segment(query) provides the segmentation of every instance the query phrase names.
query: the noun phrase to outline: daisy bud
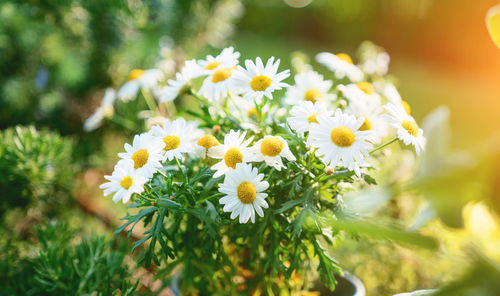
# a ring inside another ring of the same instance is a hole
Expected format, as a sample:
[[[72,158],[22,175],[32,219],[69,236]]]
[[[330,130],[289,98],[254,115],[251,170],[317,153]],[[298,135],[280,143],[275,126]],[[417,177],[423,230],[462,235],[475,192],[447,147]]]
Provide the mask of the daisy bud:
[[[335,171],[334,167],[328,166],[326,168],[325,166],[324,173],[327,175],[332,175]]]
[[[219,132],[220,132],[221,128],[220,125],[214,125],[212,129],[212,132],[215,134]]]

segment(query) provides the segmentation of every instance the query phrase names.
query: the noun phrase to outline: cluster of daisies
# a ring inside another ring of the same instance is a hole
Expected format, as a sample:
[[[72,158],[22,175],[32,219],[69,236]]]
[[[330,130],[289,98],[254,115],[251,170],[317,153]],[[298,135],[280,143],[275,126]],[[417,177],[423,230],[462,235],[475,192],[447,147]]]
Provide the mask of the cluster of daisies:
[[[263,208],[267,208],[268,204],[265,200],[267,194],[263,192],[270,186],[263,179],[264,175],[258,173],[257,169],[251,166],[250,162],[264,162],[278,170],[284,169],[283,159],[294,162],[295,158],[291,152],[286,141],[281,136],[266,136],[252,144],[253,137],[246,138],[247,131],[231,131],[224,136],[224,143],[220,143],[213,135],[204,133],[195,121],[186,121],[182,117],[173,121],[167,120],[161,125],[155,125],[147,132],[135,136],[131,145],[125,144],[125,152],[117,154],[121,159],[117,163],[111,176],[104,176],[109,182],[100,185],[106,195],[114,193],[113,201],[117,202],[121,200],[126,204],[133,193],[142,193],[145,185],[162,166],[166,162],[183,159],[187,157],[211,158],[219,161],[210,168],[214,170],[214,178],[225,175],[224,183],[220,185],[220,191],[228,195],[221,199],[220,203],[225,205],[224,210],[232,213],[231,218],[239,217],[240,222],[255,221],[255,212],[263,217]]]
[[[158,86],[154,97],[160,102],[172,101],[183,94],[188,93],[204,98],[219,111],[229,105],[231,114],[239,119],[243,130],[232,130],[225,134],[222,144],[211,134],[199,129],[197,121],[187,121],[182,118],[173,120],[167,119],[151,128],[146,132],[135,136],[131,145],[126,144],[112,175],[104,177],[110,182],[100,185],[106,195],[114,193],[113,200],[127,202],[134,193],[140,194],[156,172],[163,169],[163,163],[191,158],[210,158],[217,161],[212,167],[214,179],[224,175],[224,181],[219,184],[219,191],[225,195],[219,200],[224,212],[231,212],[231,219],[239,218],[240,223],[255,222],[255,213],[262,217],[264,208],[268,207],[266,200],[269,184],[253,163],[263,162],[277,170],[287,169],[286,162],[296,161],[296,157],[289,148],[289,143],[279,135],[265,135],[255,140],[246,134],[264,135],[262,125],[275,121],[282,125],[286,124],[310,147],[303,154],[312,153],[320,159],[327,168],[343,167],[359,176],[362,169],[370,166],[367,159],[372,152],[398,139],[407,145],[413,146],[418,154],[425,148],[425,140],[422,130],[411,115],[410,105],[402,100],[396,88],[379,73],[386,72],[388,60],[375,55],[376,60],[363,61],[363,65],[355,65],[348,54],[319,53],[315,59],[333,73],[337,86],[308,66],[294,77],[295,83],[291,87],[283,81],[290,76],[289,70],[278,72],[280,61],[270,57],[265,64],[260,58],[245,61],[243,67],[238,61],[240,54],[230,47],[225,49],[217,56],[208,56],[203,60],[187,60],[179,72],[163,86]],[[130,75],[136,78],[131,80],[119,91],[118,95],[143,87],[153,87],[143,82],[137,82],[148,72],[134,72]],[[273,92],[285,88],[286,93],[280,105],[273,99]],[[193,80],[203,78],[199,92],[192,91]],[[396,137],[383,143],[391,131]],[[365,71],[364,65],[369,65],[370,72]]]

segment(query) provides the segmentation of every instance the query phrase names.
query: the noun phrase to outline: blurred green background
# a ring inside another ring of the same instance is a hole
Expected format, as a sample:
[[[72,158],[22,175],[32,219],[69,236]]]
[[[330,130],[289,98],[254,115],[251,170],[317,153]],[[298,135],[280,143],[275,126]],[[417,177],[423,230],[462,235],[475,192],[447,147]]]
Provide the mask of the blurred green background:
[[[497,112],[500,108],[499,98],[500,54],[488,36],[484,19],[486,12],[497,1],[433,0],[285,0],[221,1],[182,1],[164,0],[142,1],[15,1],[7,0],[0,4],[0,118],[0,127],[4,128],[18,123],[43,125],[60,130],[64,134],[78,133],[81,129],[81,123],[91,112],[106,86],[120,86],[130,69],[152,67],[158,58],[158,44],[167,37],[183,48],[187,54],[196,54],[208,44],[219,46],[234,44],[244,57],[260,55],[264,57],[276,55],[286,62],[292,51],[298,50],[313,54],[321,50],[353,52],[363,40],[371,40],[385,48],[392,57],[390,72],[400,80],[399,88],[406,100],[413,104],[416,116],[420,118],[436,106],[446,103],[451,109],[455,144],[461,147],[468,147],[494,133],[499,123]],[[234,32],[226,38],[204,32],[226,30],[225,25],[211,23],[210,18],[222,3],[233,10],[218,12],[223,15],[236,14],[235,21],[227,24]]]
[[[72,159],[78,164],[73,169],[77,179],[63,191],[71,191],[84,212],[100,219],[99,229],[111,233],[122,213],[110,213],[111,200],[103,199],[98,186],[102,181],[102,175],[110,171],[123,144],[130,135],[112,123],[92,133],[83,133],[82,124],[100,102],[106,87],[118,88],[125,81],[131,69],[156,67],[165,47],[172,49],[169,57],[177,68],[184,58],[201,57],[208,53],[216,54],[223,46],[232,45],[246,57],[279,57],[285,66],[289,65],[291,52],[301,51],[312,57],[319,51],[346,52],[353,55],[361,42],[370,40],[384,48],[392,56],[389,73],[398,79],[398,87],[404,99],[412,105],[413,113],[418,121],[436,107],[445,104],[451,109],[452,146],[456,148],[475,149],[496,134],[500,122],[500,51],[490,40],[484,21],[487,10],[498,2],[487,0],[187,0],[118,1],[78,0],[3,0],[0,4],[0,130],[21,124],[51,129],[74,141]],[[452,230],[436,221],[426,231],[441,238],[447,252],[410,251],[390,244],[373,247],[370,241],[348,243],[335,252],[340,261],[366,283],[370,295],[380,295],[438,286],[461,275],[466,265],[467,254],[461,249],[472,226],[464,230]],[[397,200],[397,207],[415,211],[411,198]],[[37,223],[44,216],[37,212]],[[401,214],[401,219],[409,219],[410,215]]]

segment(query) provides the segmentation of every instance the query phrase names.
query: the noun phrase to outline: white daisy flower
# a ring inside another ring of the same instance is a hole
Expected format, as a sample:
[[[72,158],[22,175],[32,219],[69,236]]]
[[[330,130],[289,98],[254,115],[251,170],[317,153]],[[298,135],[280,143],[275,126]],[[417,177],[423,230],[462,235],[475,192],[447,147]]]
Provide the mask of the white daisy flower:
[[[273,167],[279,171],[283,168],[285,168],[282,161],[282,157],[286,158],[288,161],[292,161],[296,160],[296,159],[290,150],[286,141],[282,137],[278,136],[273,136],[267,135],[262,139],[257,142],[252,148],[253,153],[252,158],[252,162],[257,162],[264,161],[268,165]]]
[[[114,113],[114,108],[113,106],[116,99],[116,93],[114,89],[110,88],[105,90],[105,94],[102,100],[100,105],[88,119],[84,122],[83,129],[88,132],[96,129],[100,127],[104,119],[112,117]]]
[[[400,94],[395,86],[391,83],[387,82],[388,83],[384,83],[381,87],[382,89],[382,93],[387,99],[387,100],[395,105],[401,105],[404,109],[408,115],[411,115],[411,107],[407,101],[403,100]]]
[[[389,66],[390,61],[390,57],[388,53],[382,48],[369,41],[364,41],[360,46],[358,50],[359,56],[359,66],[366,74],[371,75],[383,76],[387,74]]]
[[[157,125],[152,127],[150,132],[152,136],[159,138],[164,143],[163,152],[162,150],[163,159],[171,161],[175,158],[182,159],[182,155],[185,153],[194,153],[194,147],[196,139],[200,136],[201,131],[197,129],[197,123],[193,122],[186,122],[183,118],[179,118],[173,121],[165,120],[162,126]]]
[[[396,87],[392,83],[385,81],[380,81],[382,82],[378,82],[374,83],[374,87],[383,95],[386,97],[389,102],[396,103],[401,102],[402,98]]]
[[[132,194],[136,193],[141,194],[144,190],[144,185],[148,180],[146,177],[139,173],[134,168],[134,162],[130,159],[121,159],[115,166],[112,175],[103,177],[110,181],[100,185],[100,189],[104,189],[104,197],[114,192],[113,200],[116,204],[120,199],[124,204],[129,201]]]
[[[260,57],[257,57],[255,63],[250,60],[245,60],[245,69],[238,65],[238,71],[235,72],[231,81],[234,92],[238,94],[242,94],[246,98],[253,99],[260,101],[265,96],[270,99],[272,99],[272,92],[289,86],[288,84],[281,81],[290,76],[290,72],[288,69],[277,74],[277,72],[280,61],[279,59],[275,62],[273,56],[268,60],[265,67]]]
[[[294,105],[300,102],[306,101],[310,101],[313,103],[320,101],[326,103],[332,102],[336,99],[336,95],[328,93],[334,82],[328,80],[324,80],[322,75],[312,70],[308,70],[297,74],[294,78],[295,82],[295,85],[288,88],[285,97],[285,104]]]
[[[316,60],[321,64],[328,68],[330,71],[334,72],[337,79],[341,79],[346,76],[353,82],[358,82],[362,81],[364,74],[357,66],[353,64],[352,58],[348,54],[340,53],[335,55],[331,53],[327,52],[321,52],[316,55]]]
[[[219,192],[227,194],[219,200],[220,204],[224,205],[223,212],[231,212],[230,218],[234,219],[239,216],[239,223],[247,223],[249,218],[253,224],[255,221],[255,211],[260,217],[264,216],[263,208],[269,208],[266,200],[267,194],[262,192],[269,188],[269,183],[263,180],[265,174],[259,174],[258,169],[254,168],[250,164],[238,163],[234,169],[227,172],[223,183],[219,185]]]
[[[213,135],[207,134],[199,138],[196,143],[194,149],[195,149],[195,153],[201,158],[206,158],[208,150],[213,147],[218,146],[220,145],[219,141]]]
[[[384,106],[389,114],[385,116],[389,121],[390,125],[396,128],[397,136],[405,145],[410,145],[414,146],[417,154],[418,155],[425,149],[426,141],[425,137],[423,135],[423,131],[417,124],[412,116],[408,115],[404,109],[401,105],[396,105],[392,103],[389,103]]]
[[[363,118],[364,122],[359,129],[361,131],[373,131],[373,137],[374,143],[379,143],[382,139],[387,133],[387,121],[382,114],[384,110],[376,101],[370,100],[362,104],[358,103],[351,103],[346,109],[346,113],[354,115],[358,118]]]
[[[192,142],[192,148],[188,153],[189,155],[194,157],[198,156],[199,158],[200,154],[200,153],[196,150],[198,141],[206,134],[199,128],[199,122],[194,120],[192,120],[186,122],[186,134],[191,138]]]
[[[165,145],[161,139],[157,137],[155,137],[148,133],[142,133],[144,134],[135,135],[132,145],[126,143],[124,146],[126,152],[117,154],[120,158],[133,160],[134,164],[134,169],[136,169],[138,173],[150,179],[159,167],[161,167],[161,163],[162,157],[161,152]]]
[[[117,95],[120,100],[125,101],[129,101],[135,99],[140,89],[144,88],[150,91],[155,91],[158,85],[158,82],[163,79],[164,76],[162,71],[158,69],[140,70],[142,69],[133,69],[130,73],[127,81],[119,90]]]
[[[221,159],[221,161],[211,167],[212,170],[215,170],[214,179],[226,173],[231,168],[235,170],[236,164],[250,162],[252,155],[252,150],[248,146],[254,138],[252,137],[245,141],[246,132],[230,130],[228,134],[225,135],[224,144],[215,146],[208,149],[208,157],[216,159]]]
[[[355,84],[341,85],[337,87],[347,99],[351,102],[359,104],[370,104],[374,103],[380,106],[381,102],[381,99],[379,94],[375,92],[375,90],[372,84],[368,82],[364,81],[365,82],[360,82]]]
[[[206,98],[211,101],[215,102],[219,101],[229,95],[231,77],[234,73],[236,68],[237,67],[233,66],[231,67],[220,67],[210,72],[209,76],[204,80],[202,85],[199,91],[198,90],[198,95],[202,96]]]
[[[197,63],[195,59],[186,61],[183,67],[180,72],[176,73],[176,79],[170,79],[167,81],[167,85],[158,91],[158,96],[160,101],[163,102],[173,101],[173,100],[186,91],[192,79],[196,78],[204,74],[203,70]]]
[[[385,52],[378,52],[380,53],[376,53],[363,61],[363,62],[360,66],[361,68],[366,74],[371,75],[376,75],[383,76],[387,74],[389,66],[390,60],[390,55]]]
[[[333,117],[322,115],[317,117],[318,124],[312,125],[308,139],[308,144],[317,149],[315,155],[320,157],[325,165],[337,166],[340,163],[349,170],[353,170],[358,175],[360,175],[360,169],[359,164],[363,164],[364,157],[368,156],[370,150],[374,145],[370,142],[373,140],[371,131],[363,131],[359,130],[365,120],[362,118],[357,119],[354,115],[343,114],[341,110],[337,109]]]
[[[214,70],[217,68],[231,68],[237,65],[240,54],[239,52],[235,51],[233,47],[230,47],[223,49],[219,55],[215,57],[208,55],[205,60],[199,60],[198,65],[204,70],[209,72]]]
[[[312,124],[318,124],[317,116],[322,115],[330,116],[332,112],[327,110],[324,104],[320,102],[313,103],[309,101],[304,101],[293,107],[290,111],[291,117],[287,118],[288,123],[293,130],[298,134],[302,136],[306,132],[310,130]]]

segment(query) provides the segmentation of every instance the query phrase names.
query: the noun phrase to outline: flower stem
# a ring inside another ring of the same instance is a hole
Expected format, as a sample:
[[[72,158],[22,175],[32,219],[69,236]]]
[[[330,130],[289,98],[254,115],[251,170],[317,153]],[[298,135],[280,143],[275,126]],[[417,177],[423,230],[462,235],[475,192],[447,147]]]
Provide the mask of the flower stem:
[[[259,104],[258,105],[256,100],[254,100],[254,105],[255,103],[258,114],[259,124],[259,129],[262,129],[264,118],[265,120],[265,114],[263,113],[263,109],[267,103],[267,97],[263,97],[261,103]]]
[[[173,101],[168,101],[170,102],[166,102],[164,106],[166,107],[166,113],[168,117],[173,118],[174,116],[177,112],[177,110]]]
[[[371,154],[385,147],[398,140],[398,138],[396,137],[376,147],[370,151],[368,152]]]
[[[192,96],[196,99],[207,105],[209,104],[208,100],[205,99],[197,95],[193,90],[193,89],[190,88],[187,92],[188,94]]]
[[[150,91],[143,88],[141,88],[141,92],[145,100],[148,107],[152,112],[157,113],[158,113],[158,108],[153,97],[152,96]]]
[[[127,129],[132,131],[135,130],[136,126],[135,122],[132,121],[124,117],[115,114],[109,119],[113,122]]]
[[[218,193],[214,194],[203,199],[199,200],[196,201],[196,205],[198,205],[202,203],[215,197],[220,197],[226,195],[223,193]]]

